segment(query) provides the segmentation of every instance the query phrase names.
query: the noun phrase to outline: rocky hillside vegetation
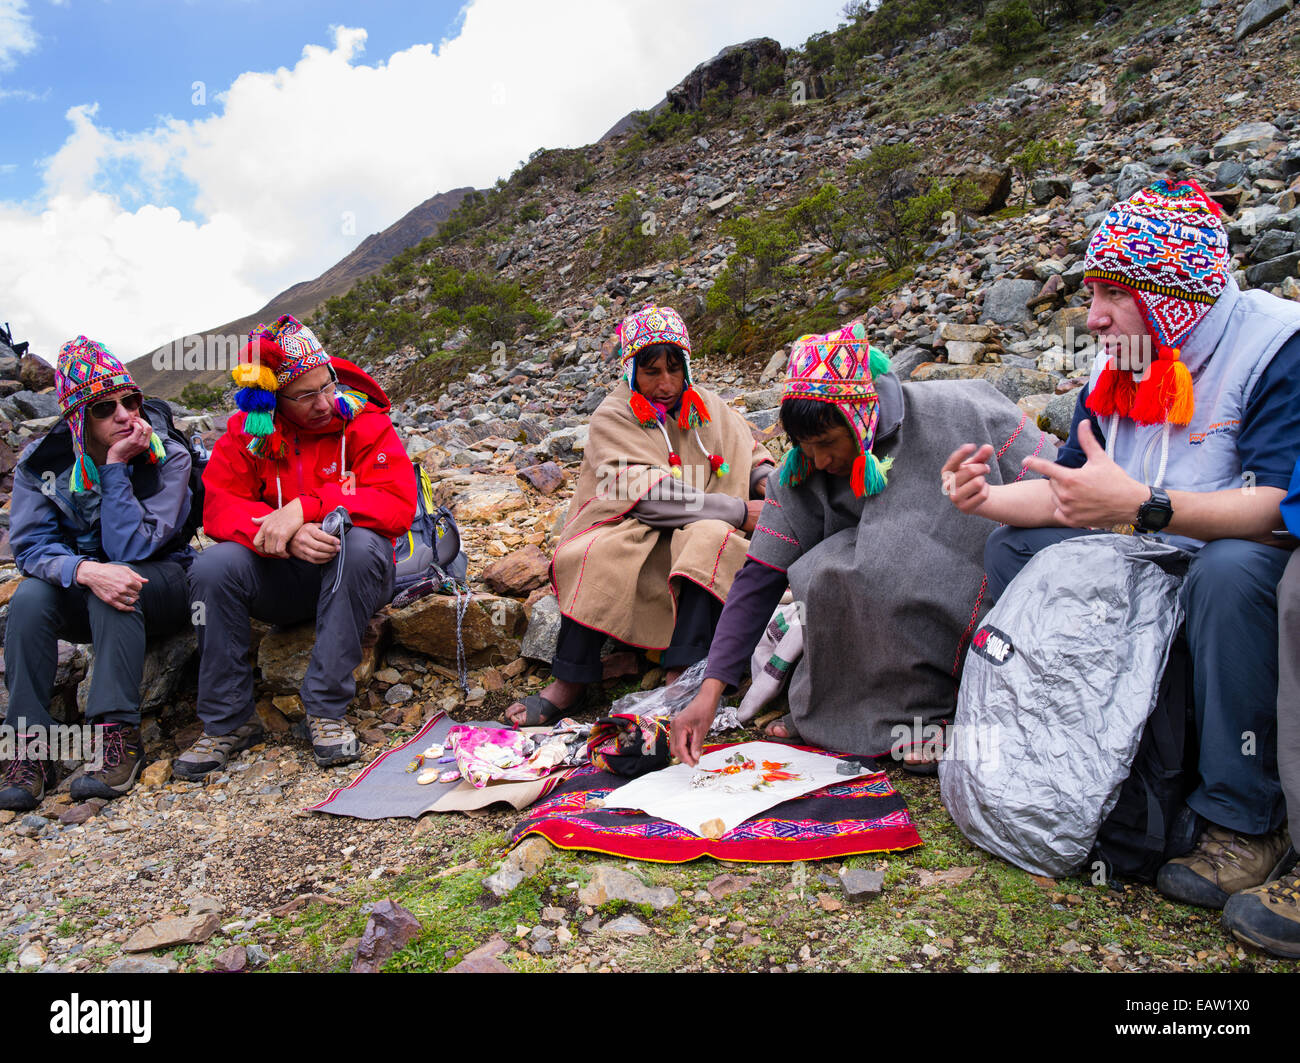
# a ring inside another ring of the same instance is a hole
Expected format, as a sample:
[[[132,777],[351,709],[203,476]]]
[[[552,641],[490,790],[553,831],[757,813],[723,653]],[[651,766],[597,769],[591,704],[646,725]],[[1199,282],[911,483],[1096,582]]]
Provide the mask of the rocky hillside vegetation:
[[[539,152],[491,190],[469,194],[436,232],[323,306],[311,321],[330,351],[365,364],[395,397],[394,421],[463,528],[474,593],[460,632],[470,668],[465,691],[456,670],[456,602],[436,595],[374,619],[350,716],[371,758],[442,710],[461,720],[488,719],[547,680],[558,619],[546,568],[586,440],[586,420],[615,382],[609,334],[623,313],[653,297],[687,317],[704,381],[742,409],[760,436],[774,435],[780,371],[792,339],[862,317],[905,379],[985,378],[1059,435],[1090,362],[1081,261],[1088,235],[1113,202],[1164,173],[1197,178],[1225,209],[1239,283],[1300,299],[1300,17],[1286,0],[1163,0],[1105,7],[1078,0],[1013,0],[1000,3],[887,0],[793,50],[767,40],[745,42],[695,69],[651,111],[619,121],[599,144]],[[418,923],[389,969],[700,969],[1168,970],[1294,966],[1249,954],[1226,940],[1211,916],[1168,904],[1148,888],[1112,891],[1028,876],[968,846],[941,810],[934,780],[899,779],[927,844],[916,853],[850,863],[884,869],[884,899],[847,909],[831,866],[765,866],[737,876],[706,863],[646,872],[672,903],[593,891],[600,857],[542,853],[524,885],[499,895],[487,881],[515,815],[501,812],[368,824],[300,813],[353,772],[319,773],[289,736],[313,631],[257,631],[258,713],[269,737],[206,785],[167,782],[171,760],[195,738],[193,634],[178,634],[149,654],[144,730],[150,764],[137,791],[110,805],[72,803],[64,788],[31,816],[0,815],[0,883],[12,905],[0,919],[0,960],[13,969],[343,969],[381,899],[399,898]],[[52,423],[50,383],[33,363],[0,349],[0,476],[24,444]],[[60,644],[57,708],[65,714],[92,662],[88,647]],[[607,697],[662,680],[629,653],[606,658]],[[212,410],[181,410],[180,424],[213,439],[230,407],[216,394]],[[0,615],[18,580],[12,564],[0,568]]]

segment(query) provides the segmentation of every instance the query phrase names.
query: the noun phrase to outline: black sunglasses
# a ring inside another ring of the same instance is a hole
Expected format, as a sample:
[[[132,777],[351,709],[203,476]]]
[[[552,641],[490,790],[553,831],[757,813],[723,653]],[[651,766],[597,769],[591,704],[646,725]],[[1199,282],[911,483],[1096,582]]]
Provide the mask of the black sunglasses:
[[[143,397],[141,392],[132,392],[119,398],[115,397],[103,400],[90,405],[88,409],[91,417],[97,420],[107,419],[113,415],[119,403],[129,412],[135,413],[141,408]]]

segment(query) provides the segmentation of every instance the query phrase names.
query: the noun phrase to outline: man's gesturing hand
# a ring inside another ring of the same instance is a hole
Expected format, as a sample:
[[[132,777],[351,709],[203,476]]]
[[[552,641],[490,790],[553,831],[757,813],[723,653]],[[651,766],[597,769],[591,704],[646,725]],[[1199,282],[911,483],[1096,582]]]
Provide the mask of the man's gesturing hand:
[[[941,488],[958,510],[966,514],[975,514],[989,496],[989,487],[986,477],[990,470],[989,460],[993,457],[993,446],[985,444],[977,448],[975,444],[968,443],[961,446],[949,456],[941,471]]]
[[[1055,505],[1055,517],[1063,526],[1079,528],[1105,528],[1133,522],[1140,506],[1149,498],[1149,489],[1132,478],[1109,457],[1094,435],[1090,420],[1084,419],[1078,425],[1078,438],[1087,460],[1081,468],[1072,469],[1041,458],[1028,458],[1023,462],[1026,469],[1043,475],[1050,483]]]

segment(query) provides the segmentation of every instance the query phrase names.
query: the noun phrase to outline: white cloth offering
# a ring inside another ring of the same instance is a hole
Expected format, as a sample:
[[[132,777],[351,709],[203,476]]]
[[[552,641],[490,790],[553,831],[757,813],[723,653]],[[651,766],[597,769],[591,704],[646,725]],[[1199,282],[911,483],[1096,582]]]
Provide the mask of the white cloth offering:
[[[780,803],[845,779],[836,772],[837,759],[772,742],[748,742],[705,754],[695,768],[680,764],[641,776],[608,794],[603,807],[639,810],[677,824],[702,837],[718,838],[740,823]]]

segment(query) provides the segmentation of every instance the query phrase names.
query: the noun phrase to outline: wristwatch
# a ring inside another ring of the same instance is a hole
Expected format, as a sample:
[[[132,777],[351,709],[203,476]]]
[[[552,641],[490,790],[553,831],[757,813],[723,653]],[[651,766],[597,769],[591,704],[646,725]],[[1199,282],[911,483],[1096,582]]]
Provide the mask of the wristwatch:
[[[1135,525],[1138,532],[1149,533],[1161,531],[1171,522],[1173,511],[1169,495],[1162,488],[1150,487],[1150,498],[1139,507]]]

